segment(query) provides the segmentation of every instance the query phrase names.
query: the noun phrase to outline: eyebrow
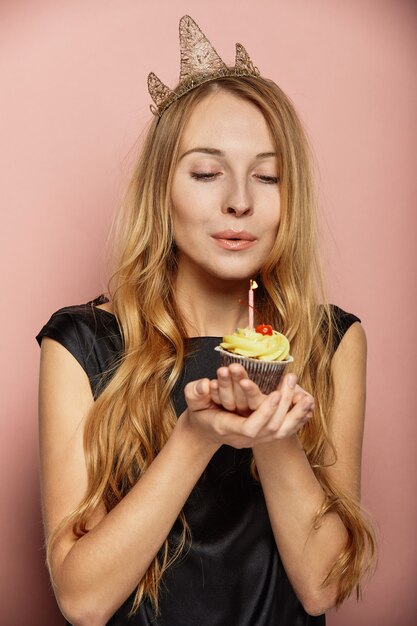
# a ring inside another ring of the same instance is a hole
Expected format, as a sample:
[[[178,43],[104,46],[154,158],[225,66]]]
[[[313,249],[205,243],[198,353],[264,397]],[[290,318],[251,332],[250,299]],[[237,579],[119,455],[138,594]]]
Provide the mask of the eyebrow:
[[[181,155],[179,161],[189,154],[194,152],[212,155],[222,157],[226,156],[224,152],[220,150],[215,148],[203,147],[197,147],[187,151]],[[263,152],[256,155],[255,159],[260,159],[272,157],[278,157],[277,153],[273,152]]]

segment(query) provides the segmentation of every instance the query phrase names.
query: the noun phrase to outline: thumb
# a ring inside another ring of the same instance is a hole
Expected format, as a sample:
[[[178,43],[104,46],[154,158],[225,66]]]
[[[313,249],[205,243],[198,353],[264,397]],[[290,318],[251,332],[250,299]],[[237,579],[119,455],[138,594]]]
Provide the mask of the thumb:
[[[208,378],[204,378],[188,383],[184,389],[184,395],[188,408],[192,411],[196,411],[206,409],[211,406],[211,401],[209,380]]]

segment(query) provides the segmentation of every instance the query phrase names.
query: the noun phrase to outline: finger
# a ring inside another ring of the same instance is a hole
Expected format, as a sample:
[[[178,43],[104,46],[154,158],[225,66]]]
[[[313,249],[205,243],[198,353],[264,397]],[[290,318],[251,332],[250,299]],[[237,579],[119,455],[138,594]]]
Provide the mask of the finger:
[[[255,438],[263,429],[266,423],[268,423],[274,415],[281,398],[280,392],[275,391],[264,397],[264,400],[256,410],[247,418],[243,428],[243,434],[250,439]]]
[[[219,392],[219,387],[217,379],[213,379],[215,380],[210,380],[210,392],[211,398],[214,403],[221,406],[221,402]]]
[[[302,392],[298,392],[294,393],[292,401],[293,405],[294,404],[298,402],[304,398],[306,394],[305,393],[301,391]]]
[[[314,400],[313,396],[307,392],[300,388],[301,390],[295,392],[293,397],[292,402],[293,405],[304,399],[311,398],[309,399]]]
[[[248,375],[244,367],[239,364],[232,364],[229,366],[229,370],[231,377],[232,383],[234,396],[236,407],[236,411],[241,414],[248,412],[248,403],[245,391],[240,385],[241,380],[249,380]]]
[[[240,386],[244,393],[245,393],[247,406],[252,411],[254,411],[261,405],[265,398],[265,396],[260,390],[258,386],[253,381],[248,378],[240,381]]]
[[[269,433],[273,431],[271,430],[279,429],[291,407],[293,400],[297,378],[294,373],[289,373],[282,379],[281,389],[280,387],[281,398],[275,414],[271,423],[268,428]]]
[[[278,428],[276,432],[276,438],[280,439],[286,437],[288,437],[297,432],[312,417],[314,406],[311,399],[307,398],[296,404],[287,414],[283,422]]]
[[[300,392],[304,392],[305,394],[310,395],[308,391],[307,391],[297,383],[295,387],[295,391],[296,393]]]
[[[206,408],[209,408],[211,403],[209,378],[204,378],[188,383],[184,388],[184,394],[187,405],[190,410],[195,411],[202,410]]]
[[[295,387],[295,391],[293,400],[294,404],[296,402],[304,397],[309,397],[313,399],[314,400],[313,396],[307,391],[304,389],[297,383]]]
[[[218,388],[220,403],[226,410],[231,412],[235,412],[236,408],[236,403],[234,395],[233,385],[232,381],[231,374],[228,367],[220,367],[217,371]]]

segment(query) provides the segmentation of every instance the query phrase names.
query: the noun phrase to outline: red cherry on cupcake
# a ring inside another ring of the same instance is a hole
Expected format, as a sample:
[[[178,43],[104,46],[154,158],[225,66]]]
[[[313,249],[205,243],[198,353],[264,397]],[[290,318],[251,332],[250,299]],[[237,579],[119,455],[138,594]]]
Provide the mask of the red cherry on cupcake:
[[[261,324],[256,326],[255,331],[263,335],[273,335],[273,330],[271,325],[265,324]]]

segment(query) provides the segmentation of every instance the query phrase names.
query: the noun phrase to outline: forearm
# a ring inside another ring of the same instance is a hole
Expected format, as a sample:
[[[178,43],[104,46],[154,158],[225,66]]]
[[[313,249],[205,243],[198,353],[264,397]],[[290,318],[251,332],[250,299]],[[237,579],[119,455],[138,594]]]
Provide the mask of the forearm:
[[[179,514],[189,494],[217,448],[198,442],[189,431],[182,428],[180,421],[169,440],[143,476],[115,508],[111,511],[88,533],[76,541],[54,573],[58,600],[64,613],[74,614],[74,623],[80,614],[79,623],[105,623],[137,586],[163,543]],[[99,612],[100,619],[95,618]]]
[[[320,590],[320,585],[329,572],[335,560],[346,542],[347,532],[339,516],[332,512],[325,515],[320,528],[313,530],[313,520],[324,499],[324,492],[313,472],[297,436],[293,435],[289,438],[255,446],[253,452],[264,493],[273,532],[284,567],[296,593],[308,612],[318,613],[333,605],[336,591],[335,584]]]

